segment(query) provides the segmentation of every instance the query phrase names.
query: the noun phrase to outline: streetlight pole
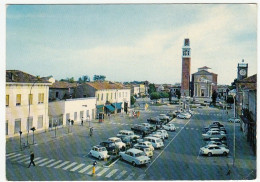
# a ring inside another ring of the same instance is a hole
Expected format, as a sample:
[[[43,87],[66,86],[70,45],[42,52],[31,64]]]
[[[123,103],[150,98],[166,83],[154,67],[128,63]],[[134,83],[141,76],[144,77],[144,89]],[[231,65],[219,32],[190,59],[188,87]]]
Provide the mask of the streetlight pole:
[[[235,125],[235,115],[236,117],[235,108],[235,95],[233,95],[234,105],[234,125],[233,123],[234,129],[233,142],[234,143],[233,148],[234,153],[233,151],[234,154],[233,155],[233,168],[235,164],[235,132],[236,134]]]
[[[22,131],[19,131],[20,137],[20,150],[22,150],[21,141],[21,139]]]

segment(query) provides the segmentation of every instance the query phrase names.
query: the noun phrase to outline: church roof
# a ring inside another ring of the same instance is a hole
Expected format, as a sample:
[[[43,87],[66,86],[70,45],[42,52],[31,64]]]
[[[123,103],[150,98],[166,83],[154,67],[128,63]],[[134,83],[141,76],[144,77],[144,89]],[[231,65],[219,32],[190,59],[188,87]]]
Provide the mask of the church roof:
[[[192,74],[193,75],[213,75],[214,73],[209,72],[205,70],[201,70],[197,72]]]
[[[202,67],[197,69],[212,69],[206,66]]]

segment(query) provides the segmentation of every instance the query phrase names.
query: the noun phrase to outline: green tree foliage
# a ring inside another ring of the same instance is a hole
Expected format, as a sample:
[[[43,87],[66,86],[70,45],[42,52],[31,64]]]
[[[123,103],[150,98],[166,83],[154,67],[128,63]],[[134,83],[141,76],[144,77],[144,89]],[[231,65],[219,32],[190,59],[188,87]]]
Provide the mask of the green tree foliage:
[[[70,83],[74,83],[75,82],[74,77],[70,77],[72,78],[67,78],[67,81]]]
[[[152,100],[156,100],[160,99],[160,94],[157,92],[152,92],[150,95],[150,99]]]
[[[101,75],[94,75],[93,80],[96,81],[105,81],[106,77],[107,76]]]
[[[166,92],[160,92],[160,98],[169,98],[169,94]]]
[[[173,101],[172,100],[172,92],[171,91],[167,94],[169,94],[169,102]]]
[[[82,77],[78,78],[78,83],[83,83],[90,82],[90,77],[87,75],[83,75]]]
[[[137,100],[133,97],[135,96],[131,96],[131,105],[133,105],[136,101]]]
[[[181,95],[180,90],[177,89],[176,92],[177,98],[180,99]]]
[[[156,89],[154,84],[149,84],[149,86],[148,91],[149,95],[154,92],[156,92]]]
[[[215,89],[212,94],[212,101],[215,106],[216,102],[216,101],[218,94]]]

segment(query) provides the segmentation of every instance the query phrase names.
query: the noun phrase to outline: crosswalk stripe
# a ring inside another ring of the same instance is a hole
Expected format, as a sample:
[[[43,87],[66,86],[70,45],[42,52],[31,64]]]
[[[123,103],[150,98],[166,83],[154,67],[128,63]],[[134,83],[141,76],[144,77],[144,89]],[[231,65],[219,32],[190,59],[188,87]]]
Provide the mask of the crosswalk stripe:
[[[22,155],[23,154],[18,154],[14,155],[6,158],[9,159]]]
[[[7,157],[11,155],[14,155],[16,153],[8,153],[10,154],[6,154],[6,158]]]
[[[79,171],[79,173],[83,173],[88,170],[88,169],[92,167],[92,165],[88,165],[88,166]]]
[[[17,162],[23,162],[31,159],[30,158],[30,157],[23,159]]]
[[[62,163],[55,167],[54,168],[56,169],[61,167],[65,165],[71,161],[66,161]]]
[[[43,159],[39,161],[35,162],[35,164],[38,164],[47,160],[48,160],[48,158],[44,158],[46,159]]]
[[[102,175],[108,170],[109,170],[109,168],[105,168],[97,174],[97,176],[101,176]]]
[[[21,158],[25,158],[29,156],[23,155],[21,156],[20,156],[16,158],[11,160],[12,161],[17,161],[23,159]]]
[[[116,180],[121,178],[126,172],[127,174],[127,171],[123,171],[115,178]]]
[[[53,161],[55,160],[53,159],[50,160],[39,165],[39,166],[43,166],[48,164]]]
[[[58,160],[60,161],[57,161],[47,166],[47,167],[51,167],[61,162],[62,162],[62,160]]]
[[[63,170],[66,170],[71,167],[77,164],[77,162],[74,162],[69,165],[63,168]]]
[[[81,167],[85,165],[85,164],[82,163],[82,164],[77,165],[77,166],[70,170],[71,171],[75,171]]]
[[[129,176],[128,174],[128,177],[124,180],[128,181],[132,179],[133,179],[133,178],[135,174],[133,171]]]
[[[146,174],[141,174],[137,179],[137,180],[141,180],[144,179],[144,178]]]
[[[109,178],[119,170],[117,169],[112,170],[108,175],[104,176],[108,178]]]
[[[93,172],[93,168],[86,174],[91,175]],[[96,167],[95,168],[95,172],[101,168],[98,166]]]
[[[37,160],[41,159],[41,157],[38,157],[34,159],[34,162]],[[30,160],[24,163],[28,164],[30,163]]]

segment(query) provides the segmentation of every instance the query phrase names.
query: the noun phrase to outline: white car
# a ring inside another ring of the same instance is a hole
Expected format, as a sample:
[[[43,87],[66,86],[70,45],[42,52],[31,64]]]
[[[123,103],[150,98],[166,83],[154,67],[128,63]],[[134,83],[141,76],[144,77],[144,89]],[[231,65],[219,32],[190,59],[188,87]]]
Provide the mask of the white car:
[[[215,155],[226,155],[224,156],[228,155],[229,151],[229,149],[225,147],[221,147],[217,145],[207,145],[207,146],[200,148],[200,152],[202,155],[206,155],[210,156]]]
[[[144,140],[145,141],[151,142],[152,146],[156,149],[159,149],[164,146],[163,142],[160,138],[152,137],[145,137]]]
[[[165,139],[163,134],[159,132],[154,132],[150,134],[147,136],[155,137],[163,140],[162,141],[164,141],[164,139]]]
[[[125,148],[126,146],[126,144],[122,142],[122,140],[120,138],[116,137],[112,137],[107,140],[110,141],[114,142],[116,146],[120,149],[124,146]]]
[[[134,132],[130,130],[120,130],[118,134],[117,133],[117,137],[118,137],[122,139],[124,137],[134,135]]]
[[[147,146],[148,147],[153,151],[154,151],[154,147],[152,146],[151,142],[145,141],[141,141],[143,142],[140,142],[134,145],[134,147],[143,146]]]
[[[89,153],[90,155],[94,157],[100,159],[98,160],[109,158],[110,156],[109,157],[108,152],[106,148],[99,145],[93,147],[92,148]]]
[[[240,119],[236,118],[232,117],[234,118],[229,118],[228,121],[234,123],[235,122],[236,123],[240,123]]]
[[[208,131],[207,133],[203,134],[202,133],[202,138],[205,140],[207,140],[211,138],[219,138],[225,140],[226,140],[226,134],[224,132],[220,131],[221,132],[215,131]]]
[[[124,143],[128,143],[134,140],[134,139],[138,141],[140,138],[140,137],[141,136],[137,135],[133,134],[135,135],[131,135],[123,137],[122,136],[122,140]]]
[[[171,131],[175,131],[176,129],[175,125],[173,124],[167,124],[162,126],[163,129]]]
[[[159,119],[164,120],[170,120],[170,117],[165,114],[159,114]]]
[[[158,132],[162,134],[164,137],[164,139],[168,139],[168,135],[169,136],[166,130],[161,129],[156,131],[158,134]]]
[[[150,158],[146,156],[144,152],[140,150],[132,148],[133,149],[130,149],[124,152],[119,152],[119,155],[120,159],[125,160],[129,162],[134,166],[139,165],[145,165],[150,162]]]
[[[185,112],[178,114],[177,117],[181,119],[187,119],[191,118],[191,114],[189,113],[183,113]]]

